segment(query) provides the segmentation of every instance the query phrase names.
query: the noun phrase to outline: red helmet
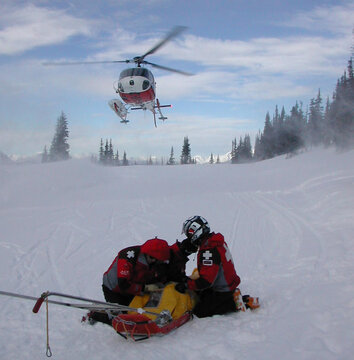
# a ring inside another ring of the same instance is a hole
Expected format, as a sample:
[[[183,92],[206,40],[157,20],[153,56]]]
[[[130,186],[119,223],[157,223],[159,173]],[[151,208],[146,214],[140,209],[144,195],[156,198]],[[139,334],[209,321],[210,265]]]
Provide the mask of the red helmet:
[[[148,255],[160,261],[164,262],[169,260],[170,256],[170,249],[168,243],[164,240],[160,239],[156,238],[148,240],[141,246],[141,253],[147,254]]]

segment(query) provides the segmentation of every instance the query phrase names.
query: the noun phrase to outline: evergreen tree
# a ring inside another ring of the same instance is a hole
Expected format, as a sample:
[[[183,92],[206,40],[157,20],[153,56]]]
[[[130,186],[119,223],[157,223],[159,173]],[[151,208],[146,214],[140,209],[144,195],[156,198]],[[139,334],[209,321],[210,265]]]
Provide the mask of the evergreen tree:
[[[66,160],[69,159],[69,145],[67,141],[69,136],[68,124],[66,116],[63,111],[57,120],[56,129],[51,145],[49,153],[49,160],[52,161]]]
[[[282,150],[279,154],[292,153],[294,152],[304,145],[304,134],[306,126],[306,120],[303,113],[301,108],[297,102],[292,108],[290,114],[290,116],[286,116],[283,127],[282,136],[281,140]]]
[[[264,153],[262,147],[262,143],[261,138],[262,140],[262,135],[260,131],[259,132],[256,136],[255,143],[254,155],[254,159],[257,161],[262,160],[264,156]]]
[[[243,148],[242,157],[243,161],[244,161],[248,162],[252,160],[252,148],[250,136],[249,134],[246,134],[244,139],[243,142]]]
[[[327,97],[323,120],[324,126],[324,131],[323,142],[326,147],[327,147],[332,143],[333,137],[333,132],[331,128],[331,114],[330,112],[331,106],[330,102],[329,97]]]
[[[99,156],[99,163],[105,165],[116,166],[120,166],[121,164],[118,149],[115,154],[114,152],[114,147],[111,138],[109,142],[107,138],[104,146],[104,143],[102,137],[100,141]]]
[[[232,164],[236,164],[238,160],[237,155],[237,142],[236,138],[232,141],[231,158],[231,162]]]
[[[354,147],[354,82],[353,63],[351,58],[348,62],[348,74],[344,73],[340,80],[338,80],[336,90],[333,96],[333,101],[330,108],[330,115],[331,129],[333,133],[333,141],[337,148],[349,149]]]
[[[120,165],[119,154],[118,150],[117,149],[116,154],[114,160],[114,162],[115,166],[119,166]]]
[[[240,137],[239,143],[236,150],[236,162],[239,163],[248,162],[252,160],[252,149],[250,137],[247,133],[244,138]]]
[[[308,129],[308,133],[310,144],[316,146],[322,142],[323,138],[323,114],[322,99],[320,89],[316,98],[311,99],[309,108]]]
[[[106,139],[106,141],[104,151],[104,158],[103,162],[106,166],[109,162],[109,146],[108,139]]]
[[[261,138],[262,143],[263,155],[263,159],[273,158],[274,154],[274,131],[270,118],[269,112],[267,112],[265,122],[262,139]]]
[[[242,160],[243,147],[244,147],[243,141],[242,137],[240,137],[238,145],[236,149],[236,155],[237,163],[240,163]]]
[[[114,154],[112,142],[112,139],[110,139],[108,153],[108,163],[111,165],[115,164],[114,163]]]
[[[124,150],[123,159],[123,164],[121,165],[126,166],[130,165],[129,164],[129,162],[127,158],[126,152]]]
[[[214,164],[214,158],[212,153],[211,153],[209,161],[210,164]]]
[[[99,152],[99,161],[101,164],[104,163],[104,155],[105,157],[104,153],[103,140],[101,137]]]
[[[276,106],[276,111],[275,115],[273,119],[273,151],[274,155],[277,155],[282,154],[286,152],[286,145],[284,142],[284,138],[285,132],[284,125],[286,117],[285,110],[283,106],[280,115],[278,114],[278,110]]]
[[[44,163],[48,162],[49,159],[47,150],[47,146],[45,145],[42,155],[41,162]]]
[[[220,159],[219,154],[218,154],[216,162],[216,164],[220,164]]]
[[[167,163],[167,165],[175,165],[174,150],[172,146],[171,149],[171,150],[169,159]]]
[[[192,162],[191,156],[191,152],[189,140],[187,136],[185,137],[184,138],[184,143],[182,149],[181,160],[181,164],[191,164]]]

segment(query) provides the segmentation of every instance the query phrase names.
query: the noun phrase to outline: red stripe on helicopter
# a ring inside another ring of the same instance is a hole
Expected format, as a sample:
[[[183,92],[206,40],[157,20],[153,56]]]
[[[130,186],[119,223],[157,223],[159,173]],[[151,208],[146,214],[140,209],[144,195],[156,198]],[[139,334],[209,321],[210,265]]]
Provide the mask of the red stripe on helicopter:
[[[123,101],[128,104],[139,105],[149,101],[154,101],[155,99],[155,93],[152,87],[151,88],[145,91],[137,93],[125,93],[119,92],[119,94]]]

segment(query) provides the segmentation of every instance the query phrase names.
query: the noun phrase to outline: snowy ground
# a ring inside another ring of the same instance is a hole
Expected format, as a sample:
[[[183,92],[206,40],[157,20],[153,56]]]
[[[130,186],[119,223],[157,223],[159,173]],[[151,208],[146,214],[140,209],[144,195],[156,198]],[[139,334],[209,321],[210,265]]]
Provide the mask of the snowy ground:
[[[182,222],[191,215],[200,214],[207,218],[213,230],[223,233],[232,252],[238,273],[242,280],[241,291],[261,297],[262,308],[257,311],[193,320],[167,336],[138,343],[123,340],[110,327],[99,324],[92,326],[79,323],[84,311],[52,305],[50,309],[50,341],[54,359],[183,359],[187,360],[206,359],[295,359],[352,359],[354,350],[354,151],[340,154],[332,150],[316,150],[288,159],[282,157],[254,164],[240,165],[160,166],[102,167],[80,160],[49,164],[15,165],[0,165],[0,290],[38,296],[46,289],[101,300],[101,276],[120,249],[133,244],[139,244],[156,235],[173,243],[180,235]],[[33,302],[0,296],[0,359],[45,359],[45,308],[36,315],[31,312]],[[189,272],[196,265],[192,257],[188,266]]]

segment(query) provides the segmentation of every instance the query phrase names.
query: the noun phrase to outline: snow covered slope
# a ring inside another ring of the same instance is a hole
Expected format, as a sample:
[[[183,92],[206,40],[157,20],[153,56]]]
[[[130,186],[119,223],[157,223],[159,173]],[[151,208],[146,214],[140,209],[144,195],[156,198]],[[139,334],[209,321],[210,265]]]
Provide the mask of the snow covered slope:
[[[74,160],[58,163],[14,166],[0,165],[0,290],[38,296],[45,290],[57,291],[102,300],[101,287],[102,275],[120,249],[128,245],[139,244],[157,235],[172,243],[180,236],[182,222],[189,216],[199,214],[207,218],[213,230],[223,233],[232,252],[238,273],[242,279],[241,291],[261,297],[262,308],[257,311],[202,319],[197,318],[167,336],[138,343],[126,342],[105,325],[91,326],[79,323],[84,311],[51,305],[50,310],[50,342],[55,359],[187,359],[290,359],[351,359],[354,352],[353,330],[354,312],[354,152],[339,154],[331,150],[316,150],[288,159],[282,157],[254,164],[241,165],[159,166],[101,167],[82,160]],[[31,313],[33,302],[0,296],[0,359],[45,359],[45,309],[37,315]],[[196,266],[192,256],[187,270]]]

